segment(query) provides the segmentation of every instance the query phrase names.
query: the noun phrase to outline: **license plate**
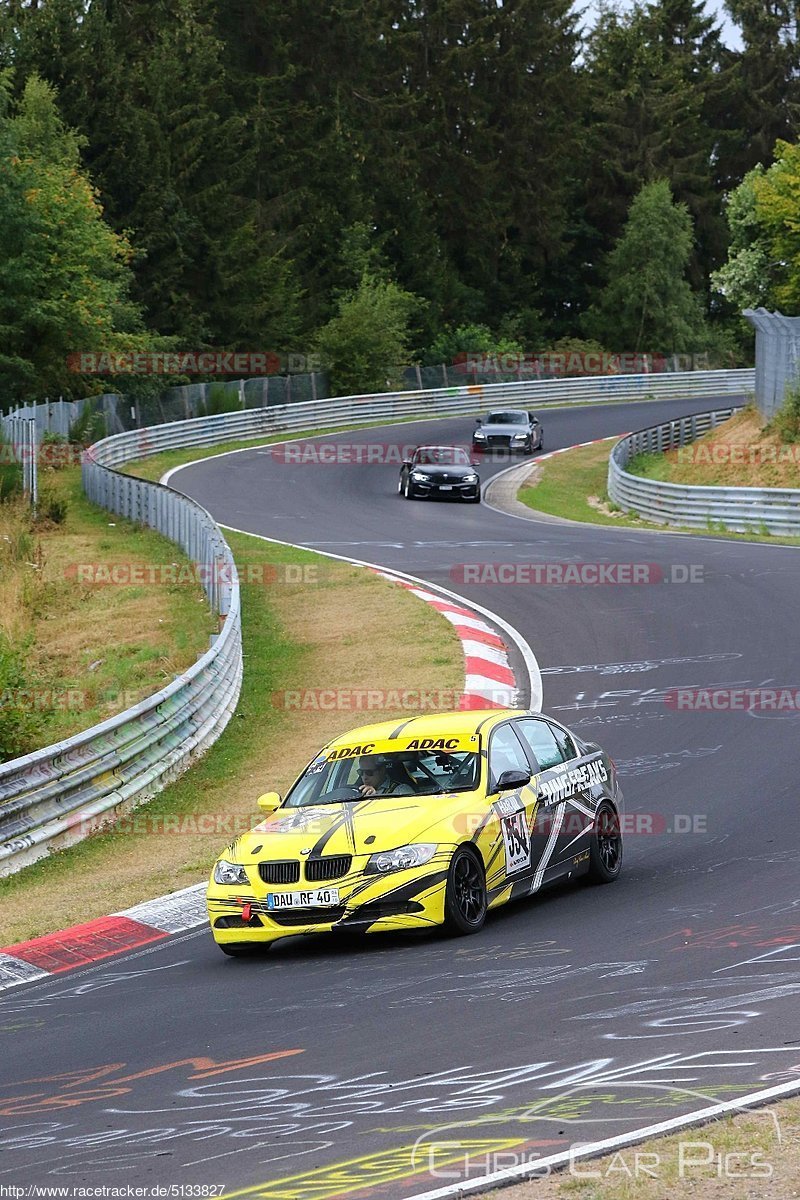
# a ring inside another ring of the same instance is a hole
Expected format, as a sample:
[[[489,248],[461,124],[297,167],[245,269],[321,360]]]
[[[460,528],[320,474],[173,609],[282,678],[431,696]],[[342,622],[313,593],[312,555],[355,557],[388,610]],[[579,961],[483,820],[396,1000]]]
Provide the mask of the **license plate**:
[[[268,894],[266,898],[269,911],[289,908],[311,908],[336,906],[339,902],[339,890],[335,888],[322,888],[313,890]]]
[[[438,490],[444,491],[448,491],[453,490],[453,485],[440,485],[440,489]]]

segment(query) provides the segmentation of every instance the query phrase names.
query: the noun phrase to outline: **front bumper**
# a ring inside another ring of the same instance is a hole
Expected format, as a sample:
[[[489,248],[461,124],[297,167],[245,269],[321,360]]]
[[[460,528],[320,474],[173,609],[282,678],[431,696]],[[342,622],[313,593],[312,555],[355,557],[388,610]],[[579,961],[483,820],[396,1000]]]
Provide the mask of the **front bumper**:
[[[482,442],[473,442],[472,448],[474,453],[483,452],[491,453],[500,451],[509,454],[515,452],[523,452],[527,450],[529,445],[533,444],[533,440],[516,441],[505,435],[492,436]]]
[[[463,484],[455,482],[444,485],[433,483],[424,483],[413,479],[411,486],[418,497],[439,496],[446,498],[456,497],[473,499],[480,494],[480,483],[469,483]]]
[[[207,892],[207,909],[213,935],[217,944],[240,943],[266,944],[284,937],[343,931],[373,932],[427,928],[443,923],[445,890],[449,861],[452,851],[439,850],[430,862],[421,867],[379,875],[353,874],[332,884],[339,890],[339,902],[335,907],[268,909],[267,893],[286,892],[296,889],[260,884],[256,887],[218,885],[211,880]],[[251,884],[253,871],[247,867]]]

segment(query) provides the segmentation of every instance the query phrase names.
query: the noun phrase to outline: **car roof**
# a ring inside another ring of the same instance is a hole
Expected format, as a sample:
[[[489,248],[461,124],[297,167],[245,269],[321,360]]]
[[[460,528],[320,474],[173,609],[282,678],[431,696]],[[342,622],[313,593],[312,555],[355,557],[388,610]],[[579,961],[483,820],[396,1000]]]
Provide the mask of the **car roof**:
[[[426,444],[422,445],[418,445],[415,449],[415,453],[421,450],[463,450],[466,454],[466,447],[462,446],[446,444],[439,444],[433,445]]]
[[[504,407],[499,407],[490,409],[487,415],[490,416],[499,413],[519,413],[517,414],[528,416],[528,410]]]
[[[342,745],[348,746],[357,743],[387,742],[400,738],[444,738],[451,737],[466,738],[480,731],[485,733],[495,725],[506,719],[527,714],[530,710],[520,709],[496,709],[470,710],[440,713],[428,713],[402,720],[393,720],[365,726],[349,730],[327,744],[326,749]]]

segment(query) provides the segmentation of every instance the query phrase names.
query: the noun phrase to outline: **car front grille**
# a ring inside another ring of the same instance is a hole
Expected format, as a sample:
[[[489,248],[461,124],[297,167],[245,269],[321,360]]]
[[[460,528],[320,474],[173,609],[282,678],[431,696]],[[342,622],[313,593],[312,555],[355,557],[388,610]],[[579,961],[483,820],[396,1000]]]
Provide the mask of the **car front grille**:
[[[277,884],[289,884],[298,883],[300,876],[300,862],[295,860],[263,862],[258,863],[259,876],[264,883]]]
[[[348,855],[330,856],[307,860],[305,867],[305,874],[308,881],[315,882],[328,881],[340,878],[348,873],[352,864],[352,856]]]
[[[245,920],[239,915],[226,915],[216,919],[214,923],[215,928],[223,929],[242,928],[263,928],[263,924],[259,917],[254,914],[249,920]]]

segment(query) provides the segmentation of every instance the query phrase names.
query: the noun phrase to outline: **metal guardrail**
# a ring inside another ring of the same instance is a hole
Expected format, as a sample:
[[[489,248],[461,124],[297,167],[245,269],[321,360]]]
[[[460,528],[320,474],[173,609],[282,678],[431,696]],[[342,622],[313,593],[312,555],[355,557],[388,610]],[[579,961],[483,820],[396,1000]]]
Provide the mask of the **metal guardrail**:
[[[347,397],[238,411],[150,427],[104,439],[105,462],[112,466],[169,449],[209,446],[279,433],[367,424],[379,420],[401,420],[415,417],[472,415],[492,405],[530,405],[538,409],[549,406],[694,398],[725,395],[740,397],[753,391],[754,370],[739,370],[650,375],[615,376],[488,385]],[[129,453],[133,438],[138,439],[138,452]]]
[[[22,868],[54,849],[78,841],[100,823],[151,797],[219,736],[237,703],[242,671],[239,584],[231,552],[209,514],[193,501],[165,487],[117,472],[112,468],[170,449],[212,446],[276,433],[339,427],[418,417],[474,414],[492,405],[553,406],[745,394],[753,389],[753,370],[739,370],[535,381],[347,397],[243,410],[132,430],[103,439],[88,450],[83,467],[84,488],[91,501],[157,530],[180,545],[195,562],[204,566],[203,585],[212,607],[222,618],[222,629],[210,651],[169,686],[130,709],[74,737],[0,766],[0,876]]]
[[[189,766],[221,733],[236,707],[242,678],[241,626],[239,584],[232,553],[210,515],[197,503],[167,488],[107,469],[109,458],[117,464],[140,454],[139,433],[128,433],[95,444],[83,465],[84,487],[90,499],[113,512],[153,528],[178,544],[199,567],[203,588],[222,625],[210,648],[195,664],[166,687],[131,708],[69,739],[0,765],[0,875],[8,874],[39,859],[50,851],[79,841],[103,822],[148,799]]]
[[[607,487],[609,498],[621,508],[658,523],[709,530],[716,526],[735,532],[763,533],[800,536],[800,489],[703,486],[684,485],[654,480],[631,474],[625,469],[634,456],[644,453],[660,453],[689,444],[729,418],[741,408],[727,408],[667,422],[632,434],[618,442],[610,455]]]

